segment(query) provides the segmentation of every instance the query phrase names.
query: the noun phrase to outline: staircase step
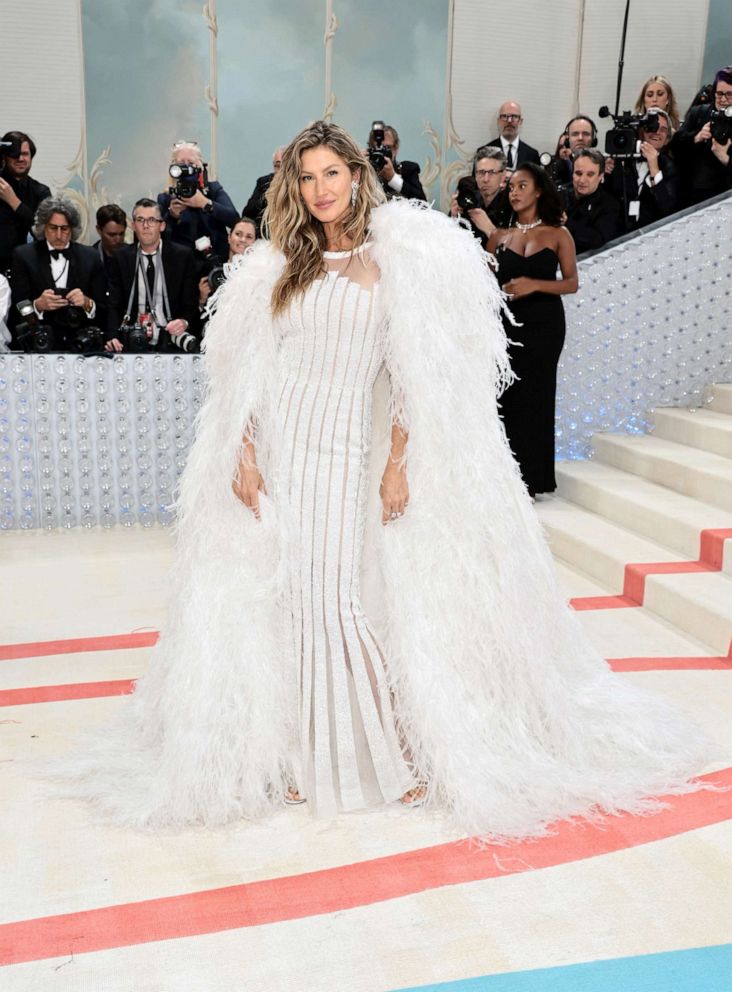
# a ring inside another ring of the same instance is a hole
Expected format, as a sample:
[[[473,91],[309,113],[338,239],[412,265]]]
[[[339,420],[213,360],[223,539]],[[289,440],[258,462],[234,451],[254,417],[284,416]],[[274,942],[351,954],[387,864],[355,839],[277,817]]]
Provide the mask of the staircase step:
[[[657,408],[652,415],[655,426],[654,437],[662,438],[720,455],[727,458],[732,458],[732,417],[716,411],[705,409],[692,410],[676,408]]]
[[[724,569],[732,574],[732,515],[718,508],[597,461],[575,462],[557,463],[556,470],[559,495],[586,510],[599,515],[633,532],[669,548],[690,560],[700,558],[700,536],[702,531],[729,529],[731,536],[724,542]]]
[[[728,511],[732,513],[732,459],[657,437],[601,433],[593,436],[593,447],[595,460],[641,477],[685,495]]]
[[[537,503],[537,511],[555,557],[582,571],[618,595],[623,592],[626,563],[684,562],[688,559],[655,542],[646,539],[560,498]],[[714,654],[727,654],[732,636],[732,578],[719,572],[701,572],[692,574],[647,575],[645,582],[644,607],[711,648]]]
[[[706,409],[712,410],[727,415],[732,415],[732,383],[726,383],[722,384],[714,384],[708,388],[708,394],[712,399],[706,405]]]

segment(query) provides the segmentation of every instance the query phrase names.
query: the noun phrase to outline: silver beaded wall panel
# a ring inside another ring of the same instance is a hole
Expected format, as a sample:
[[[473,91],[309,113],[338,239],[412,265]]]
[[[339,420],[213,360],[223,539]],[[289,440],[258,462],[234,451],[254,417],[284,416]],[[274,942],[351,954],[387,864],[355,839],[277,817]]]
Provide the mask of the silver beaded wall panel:
[[[199,356],[141,355],[84,358],[71,355],[0,354],[0,529],[171,524],[171,500],[191,442],[193,421],[203,395],[203,361]],[[593,432],[645,433],[649,414],[657,406],[699,406],[707,383],[732,380],[731,313],[732,197],[580,262],[579,294],[566,299],[567,339],[559,370],[557,405],[557,457],[577,459],[589,457]]]

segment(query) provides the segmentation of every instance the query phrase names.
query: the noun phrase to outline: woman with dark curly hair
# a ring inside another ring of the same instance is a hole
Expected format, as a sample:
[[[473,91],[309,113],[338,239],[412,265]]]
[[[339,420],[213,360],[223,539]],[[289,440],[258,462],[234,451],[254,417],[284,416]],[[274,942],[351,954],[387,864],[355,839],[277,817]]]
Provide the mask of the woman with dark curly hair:
[[[561,295],[577,292],[578,284],[574,242],[568,230],[562,226],[563,210],[556,187],[543,168],[529,162],[515,172],[509,183],[509,201],[514,212],[511,227],[495,231],[486,249],[495,255],[498,263],[497,279],[508,298],[508,307],[519,326],[507,328],[511,342],[508,353],[516,379],[501,397],[502,416],[509,442],[530,495],[553,491],[556,487],[554,471],[554,432],[556,372],[565,337],[565,319]],[[562,278],[556,279],[559,266]]]

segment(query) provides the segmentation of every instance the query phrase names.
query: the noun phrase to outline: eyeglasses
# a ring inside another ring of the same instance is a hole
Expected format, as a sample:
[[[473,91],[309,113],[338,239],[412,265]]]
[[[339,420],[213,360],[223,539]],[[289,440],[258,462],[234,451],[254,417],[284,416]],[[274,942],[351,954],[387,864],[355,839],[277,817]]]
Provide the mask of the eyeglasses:
[[[502,169],[495,170],[479,169],[481,170],[476,170],[475,174],[476,178],[481,178],[490,177],[494,176],[499,175],[506,170]]]
[[[162,223],[162,221],[160,218],[150,217],[132,217],[133,223],[139,224],[140,226],[147,227]]]
[[[519,114],[504,114],[499,114],[499,119],[506,121],[512,120],[521,121],[523,117]]]
[[[728,102],[732,102],[732,89],[728,90],[722,90],[718,88],[716,91],[716,97],[721,100],[724,100]]]
[[[66,233],[70,231],[70,225],[64,225],[48,224],[47,227],[49,231],[61,233]]]

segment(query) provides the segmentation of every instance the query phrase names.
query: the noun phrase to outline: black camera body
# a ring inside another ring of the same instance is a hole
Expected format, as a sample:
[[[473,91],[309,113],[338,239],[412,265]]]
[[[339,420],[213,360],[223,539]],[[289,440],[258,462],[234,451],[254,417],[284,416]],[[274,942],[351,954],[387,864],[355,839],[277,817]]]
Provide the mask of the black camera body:
[[[15,325],[15,336],[18,344],[25,353],[46,353],[51,351],[53,343],[51,329],[37,318],[32,302],[28,300],[22,300],[15,305],[21,320]]]
[[[607,133],[605,139],[605,154],[617,159],[642,159],[639,149],[640,138],[638,134],[640,130],[653,133],[659,129],[659,114],[651,110],[641,114],[632,114],[629,110],[617,115],[612,114],[606,105],[599,110],[600,118],[613,117],[613,126]]]
[[[105,339],[102,329],[95,325],[86,325],[78,330],[68,339],[68,346],[70,351],[83,354],[102,352],[104,351]]]
[[[724,109],[719,109],[713,108],[710,113],[709,121],[712,138],[719,144],[726,144],[732,137],[732,106],[729,106]]]
[[[126,352],[135,353],[145,353],[153,350],[151,342],[152,338],[152,330],[147,322],[144,324],[138,320],[133,323],[123,322],[117,333],[117,337],[121,341]]]
[[[387,159],[393,159],[392,150],[383,146],[385,135],[385,125],[383,121],[374,121],[372,124],[372,136],[374,145],[369,147],[368,152],[368,158],[371,165],[377,173],[383,169]]]
[[[482,200],[476,180],[473,176],[463,176],[458,180],[457,187],[457,202],[463,213],[473,209],[482,208]]]
[[[208,197],[209,189],[209,182],[207,170],[207,162],[200,165],[172,163],[169,168],[169,175],[176,181],[175,185],[168,188],[169,196],[184,200],[192,198],[198,190]]]

